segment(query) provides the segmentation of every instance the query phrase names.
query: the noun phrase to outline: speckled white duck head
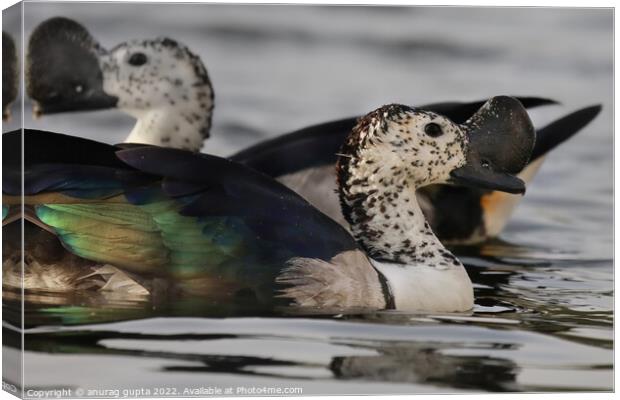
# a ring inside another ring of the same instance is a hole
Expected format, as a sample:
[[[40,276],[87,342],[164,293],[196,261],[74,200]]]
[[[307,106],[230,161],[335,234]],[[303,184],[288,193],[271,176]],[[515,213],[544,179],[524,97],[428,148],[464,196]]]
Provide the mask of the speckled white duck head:
[[[199,57],[195,55],[185,46],[172,39],[160,38],[152,40],[135,40],[117,46],[101,57],[100,63],[103,71],[103,89],[109,95],[118,98],[117,107],[138,119],[136,126],[126,141],[153,144],[199,151],[203,142],[209,135],[214,105],[214,93],[207,71]]]
[[[30,97],[34,100],[35,115],[50,114],[60,112],[118,108],[139,119],[126,141],[152,144],[199,151],[210,132],[214,100],[213,89],[206,69],[199,57],[193,54],[187,47],[172,39],[162,38],[147,40],[136,40],[120,44],[109,51],[99,44],[86,28],[74,20],[64,17],[54,17],[44,21],[33,30],[28,45],[26,86]]]
[[[499,96],[488,101],[466,124],[456,124],[447,118],[434,113],[394,104],[379,108],[359,120],[342,147],[337,164],[339,195],[344,216],[350,224],[352,232],[358,241],[373,258],[405,263],[428,263],[442,265],[455,260],[434,235],[417,202],[415,192],[420,187],[440,183],[455,183],[522,194],[525,189],[523,182],[514,176],[527,162],[532,150],[535,136],[531,122],[521,103],[511,97]]]
[[[356,154],[348,159],[355,164],[357,173],[370,173],[368,179],[377,185],[390,185],[399,181],[407,182],[417,188],[435,183],[442,183],[450,180],[450,172],[465,164],[468,139],[460,126],[447,118],[434,113],[394,104],[382,107],[367,115],[359,121],[345,144],[344,152]]]

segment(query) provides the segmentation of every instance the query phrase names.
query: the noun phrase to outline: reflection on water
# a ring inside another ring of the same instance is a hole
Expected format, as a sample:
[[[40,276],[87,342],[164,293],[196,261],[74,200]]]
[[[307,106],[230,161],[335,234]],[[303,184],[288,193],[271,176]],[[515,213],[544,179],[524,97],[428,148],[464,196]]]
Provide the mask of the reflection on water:
[[[56,305],[52,294],[37,293],[50,301],[35,307],[36,297],[26,309],[26,367],[39,384],[45,385],[44,366],[61,362],[90,372],[76,375],[54,374],[53,387],[128,388],[153,385],[158,374],[166,374],[166,383],[180,387],[199,387],[206,380],[212,384],[228,384],[231,374],[243,382],[248,378],[276,385],[299,384],[308,393],[353,393],[372,389],[372,384],[399,384],[389,389],[401,393],[434,390],[534,391],[555,390],[607,390],[611,389],[613,360],[611,285],[606,274],[608,262],[563,262],[516,258],[508,244],[498,243],[476,250],[468,249],[465,258],[476,289],[477,308],[473,314],[445,315],[415,315],[396,312],[327,315],[298,310],[254,310],[249,305],[233,310],[207,304],[203,300],[189,298],[158,304],[151,300],[99,299],[100,303],[79,296],[71,299],[73,306]],[[92,378],[90,374],[109,373],[110,363],[132,364],[132,380],[112,371],[114,386]],[[5,323],[4,336],[16,345],[20,342],[18,332]],[[481,255],[505,246],[511,259]],[[5,318],[11,318],[11,303],[5,299]],[[103,355],[108,360],[98,367],[92,365]],[[326,381],[335,384],[327,391],[320,383]],[[358,387],[357,382],[371,385],[368,389]],[[526,250],[514,247],[514,253]]]
[[[26,36],[37,23],[52,15],[65,15],[83,22],[107,47],[129,38],[168,35],[183,41],[204,58],[215,84],[217,104],[213,137],[204,150],[225,155],[264,138],[314,122],[362,113],[389,101],[424,103],[445,100],[465,100],[502,93],[549,96],[560,99],[564,105],[532,113],[537,125],[582,106],[603,102],[603,112],[587,129],[549,156],[501,239],[480,247],[456,249],[475,285],[476,307],[473,313],[454,315],[414,315],[395,312],[333,314],[299,310],[259,310],[251,304],[220,304],[197,298],[121,297],[109,294],[26,292],[25,379],[28,388],[131,388],[166,386],[181,388],[248,385],[302,387],[305,394],[494,391],[612,390],[613,338],[611,67],[611,14],[604,10],[487,9],[266,7],[224,6],[173,6],[179,20],[170,19],[165,6],[93,5],[27,3]],[[111,142],[122,140],[134,121],[116,111],[53,116],[35,121],[26,114],[26,127],[59,131]],[[19,292],[5,290],[3,297],[5,352],[15,357],[22,343],[15,327],[20,325]],[[16,372],[5,370],[5,380],[17,382]]]

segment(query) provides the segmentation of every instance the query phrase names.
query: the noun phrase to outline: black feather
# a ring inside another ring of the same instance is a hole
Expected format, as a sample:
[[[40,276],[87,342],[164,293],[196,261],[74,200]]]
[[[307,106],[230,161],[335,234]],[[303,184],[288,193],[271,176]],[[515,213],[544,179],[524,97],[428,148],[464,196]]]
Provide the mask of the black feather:
[[[538,130],[534,147],[531,157],[532,161],[544,155],[549,151],[571,137],[593,120],[600,112],[602,108],[601,104],[581,109],[565,116],[551,123],[543,128]]]
[[[417,108],[435,112],[449,118],[453,121],[460,124],[464,123],[473,115],[485,104],[487,100],[480,100],[482,101],[466,102],[453,102],[437,103],[421,106]],[[535,97],[525,97],[511,96],[518,99],[526,109],[529,109],[545,105],[559,104],[557,101],[550,99]]]
[[[230,157],[230,159],[249,166],[267,175],[274,177],[301,170],[310,167],[336,163],[336,154],[347,136],[357,121],[357,116],[321,124],[315,125],[267,140],[243,150]]]
[[[316,209],[293,191],[270,177],[236,162],[214,156],[173,149],[153,147],[145,147],[121,150],[117,152],[119,158],[130,165],[148,174],[161,176],[168,188],[181,189],[197,197],[182,209],[183,215],[201,217],[239,217],[254,233],[254,241],[265,244],[268,249],[276,248],[279,255],[320,258],[329,259],[337,254],[357,247],[355,240],[344,228]],[[198,194],[194,192],[201,184],[206,189]],[[196,171],[205,171],[198,175]]]
[[[162,187],[164,191],[168,196],[173,197],[182,197],[195,194],[207,190],[210,186],[207,184],[200,184],[179,180],[164,178],[162,183]]]
[[[23,137],[24,151],[24,166],[35,164],[49,164],[54,163],[94,165],[127,168],[115,155],[118,147],[83,138],[51,132],[29,129],[25,129]],[[14,130],[3,135],[3,166],[19,167],[21,163],[20,151],[22,142],[22,130]]]
[[[24,179],[24,195],[33,195],[38,193],[52,191],[65,193],[75,197],[106,197],[117,194],[128,187],[146,185],[153,182],[153,177],[137,171],[121,161],[116,156],[117,147],[87,139],[45,131],[26,129],[13,131],[3,135],[3,192],[12,195],[20,195],[22,174]],[[24,145],[24,163],[22,171],[21,154],[22,138]]]

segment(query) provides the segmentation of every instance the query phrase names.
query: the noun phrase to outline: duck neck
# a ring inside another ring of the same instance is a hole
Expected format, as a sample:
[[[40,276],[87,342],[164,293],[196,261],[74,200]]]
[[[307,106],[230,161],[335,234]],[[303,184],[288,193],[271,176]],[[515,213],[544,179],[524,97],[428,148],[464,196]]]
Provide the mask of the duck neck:
[[[407,185],[405,176],[393,178],[390,187],[384,186],[384,180],[375,176],[352,175],[350,183],[357,182],[346,190],[341,190],[341,200],[352,231],[357,240],[371,258],[380,261],[409,265],[425,266],[442,269],[463,267],[459,260],[444,247],[433,232],[418,203],[414,188]]]
[[[214,104],[212,91],[209,86],[204,86],[199,90],[195,90],[175,100],[168,98],[165,105],[154,108],[124,110],[129,114],[136,118],[137,122],[125,142],[150,144],[167,147],[183,149],[198,152],[202,147],[205,140],[209,137],[212,120],[212,116]]]
[[[363,169],[351,167],[348,174],[339,169],[340,188],[340,198],[344,214],[350,223],[352,232],[358,242],[367,252],[374,267],[384,279],[390,300],[387,305],[400,310],[415,311],[460,312],[470,310],[473,306],[473,287],[465,269],[458,259],[445,248],[434,234],[425,218],[417,201],[414,187],[407,186],[407,180],[404,175],[396,173],[396,177],[380,178],[374,174],[364,174]],[[388,180],[390,186],[385,186]]]
[[[343,214],[349,223],[354,236],[367,253],[374,267],[383,278],[383,287],[387,287],[386,304],[402,310],[445,311],[465,311],[473,308],[473,287],[465,269],[458,259],[445,248],[434,234],[421,209],[416,196],[416,189],[430,184],[445,182],[448,171],[462,163],[451,151],[458,144],[455,140],[446,146],[444,157],[431,146],[427,146],[409,131],[408,127],[417,122],[411,120],[413,111],[401,105],[387,105],[360,119],[342,146],[337,164],[339,195]]]

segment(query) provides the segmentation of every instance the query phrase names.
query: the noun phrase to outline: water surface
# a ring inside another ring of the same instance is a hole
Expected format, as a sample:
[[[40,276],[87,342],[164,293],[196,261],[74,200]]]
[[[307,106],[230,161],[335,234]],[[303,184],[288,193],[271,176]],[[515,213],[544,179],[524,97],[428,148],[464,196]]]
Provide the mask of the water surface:
[[[212,137],[202,150],[224,156],[253,143],[313,123],[367,112],[385,103],[398,102],[414,105],[445,100],[473,100],[500,94],[549,96],[563,104],[535,111],[532,115],[538,127],[579,107],[602,103],[605,109],[588,128],[550,155],[501,238],[479,247],[457,249],[475,285],[476,307],[473,313],[454,315],[416,315],[388,312],[317,315],[259,311],[250,307],[233,309],[190,298],[162,304],[155,299],[121,299],[107,296],[70,299],[78,307],[61,307],[68,299],[49,293],[29,293],[31,301],[26,301],[25,383],[28,388],[125,389],[137,396],[140,388],[173,388],[167,394],[183,394],[183,388],[301,387],[304,394],[349,393],[405,393],[487,391],[612,390],[613,382],[612,121],[612,14],[611,10],[345,7],[80,4],[26,3],[26,36],[41,20],[59,14],[79,20],[108,48],[123,40],[166,35],[185,43],[204,59],[216,89],[216,107]],[[84,136],[111,143],[121,141],[132,127],[133,119],[116,111],[52,116],[33,121],[27,109],[26,126]],[[13,303],[4,296],[6,352],[16,355],[19,336],[12,325],[17,319]]]

